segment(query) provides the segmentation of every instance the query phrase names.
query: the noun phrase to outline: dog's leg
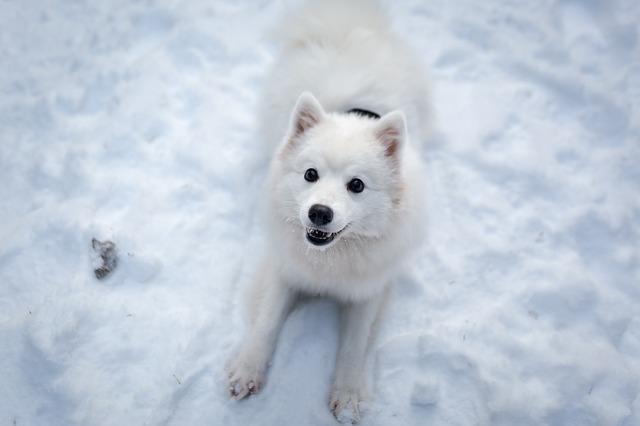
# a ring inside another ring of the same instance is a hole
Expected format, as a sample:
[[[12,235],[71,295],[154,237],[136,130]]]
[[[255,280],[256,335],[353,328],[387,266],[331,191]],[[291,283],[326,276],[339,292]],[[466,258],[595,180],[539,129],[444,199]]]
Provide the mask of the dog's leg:
[[[279,332],[291,305],[293,298],[292,291],[283,283],[272,269],[267,267],[262,270],[263,274],[258,274],[258,279],[263,280],[256,285],[262,286],[259,292],[258,300],[251,301],[256,312],[249,312],[253,318],[248,332],[241,344],[239,353],[229,364],[228,368],[229,386],[229,392],[232,397],[239,400],[247,396],[258,392],[264,383],[264,378],[268,363],[274,350]]]
[[[343,307],[341,313],[341,333],[335,372],[334,382],[330,398],[330,407],[337,420],[343,423],[356,423],[360,417],[358,404],[364,394],[365,382],[365,363],[370,339],[372,335],[372,330],[379,313],[384,295],[384,293],[372,299],[362,302],[349,304]]]

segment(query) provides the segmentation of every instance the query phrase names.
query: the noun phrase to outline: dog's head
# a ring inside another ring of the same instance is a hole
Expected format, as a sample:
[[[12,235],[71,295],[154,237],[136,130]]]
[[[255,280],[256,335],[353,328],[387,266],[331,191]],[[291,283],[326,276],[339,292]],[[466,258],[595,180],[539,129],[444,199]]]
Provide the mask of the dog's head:
[[[401,197],[400,169],[401,165],[401,151],[406,138],[406,127],[404,115],[400,112],[392,112],[379,119],[364,117],[354,114],[327,113],[311,94],[303,93],[298,100],[291,115],[289,132],[279,151],[275,160],[279,166],[275,184],[277,195],[275,200],[279,214],[287,223],[300,230],[299,238],[304,238],[310,247],[326,249],[342,240],[382,237],[387,232]]]

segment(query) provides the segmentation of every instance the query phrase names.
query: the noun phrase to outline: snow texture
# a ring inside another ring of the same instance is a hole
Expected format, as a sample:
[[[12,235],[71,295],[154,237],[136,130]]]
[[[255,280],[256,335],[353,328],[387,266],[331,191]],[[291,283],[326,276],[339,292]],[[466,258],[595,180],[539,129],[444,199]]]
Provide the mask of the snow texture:
[[[1,1],[0,15],[0,425],[333,425],[327,401],[337,342],[336,306],[327,301],[310,301],[294,311],[284,327],[265,388],[260,395],[239,403],[228,399],[223,368],[244,327],[240,293],[244,275],[259,255],[251,246],[255,230],[252,215],[265,167],[254,158],[257,144],[255,111],[263,77],[273,53],[263,38],[281,5],[264,1]],[[430,238],[397,281],[372,361],[374,398],[362,406],[362,425],[640,425],[640,3],[634,0],[450,1],[405,0],[385,3],[399,32],[408,38],[429,68],[435,114],[434,136],[423,151],[428,168]],[[111,275],[98,282],[92,269],[92,238],[116,242],[120,262]]]

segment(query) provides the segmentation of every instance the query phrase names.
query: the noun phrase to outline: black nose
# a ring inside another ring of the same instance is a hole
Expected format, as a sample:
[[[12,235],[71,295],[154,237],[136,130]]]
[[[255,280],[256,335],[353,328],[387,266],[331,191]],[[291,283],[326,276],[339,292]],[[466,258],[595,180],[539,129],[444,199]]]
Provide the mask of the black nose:
[[[332,209],[325,205],[315,204],[309,210],[308,216],[312,223],[319,226],[325,225],[331,222],[333,217],[333,213]]]

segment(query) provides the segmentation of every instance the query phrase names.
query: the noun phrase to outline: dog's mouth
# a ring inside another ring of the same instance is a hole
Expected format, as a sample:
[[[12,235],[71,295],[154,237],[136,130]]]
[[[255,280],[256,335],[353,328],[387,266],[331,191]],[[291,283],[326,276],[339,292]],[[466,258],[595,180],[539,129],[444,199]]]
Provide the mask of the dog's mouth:
[[[333,232],[326,232],[315,228],[311,228],[307,227],[306,230],[306,239],[312,244],[318,246],[323,246],[328,244],[334,240],[336,236],[343,232],[347,227],[342,228],[340,231],[332,233]]]

